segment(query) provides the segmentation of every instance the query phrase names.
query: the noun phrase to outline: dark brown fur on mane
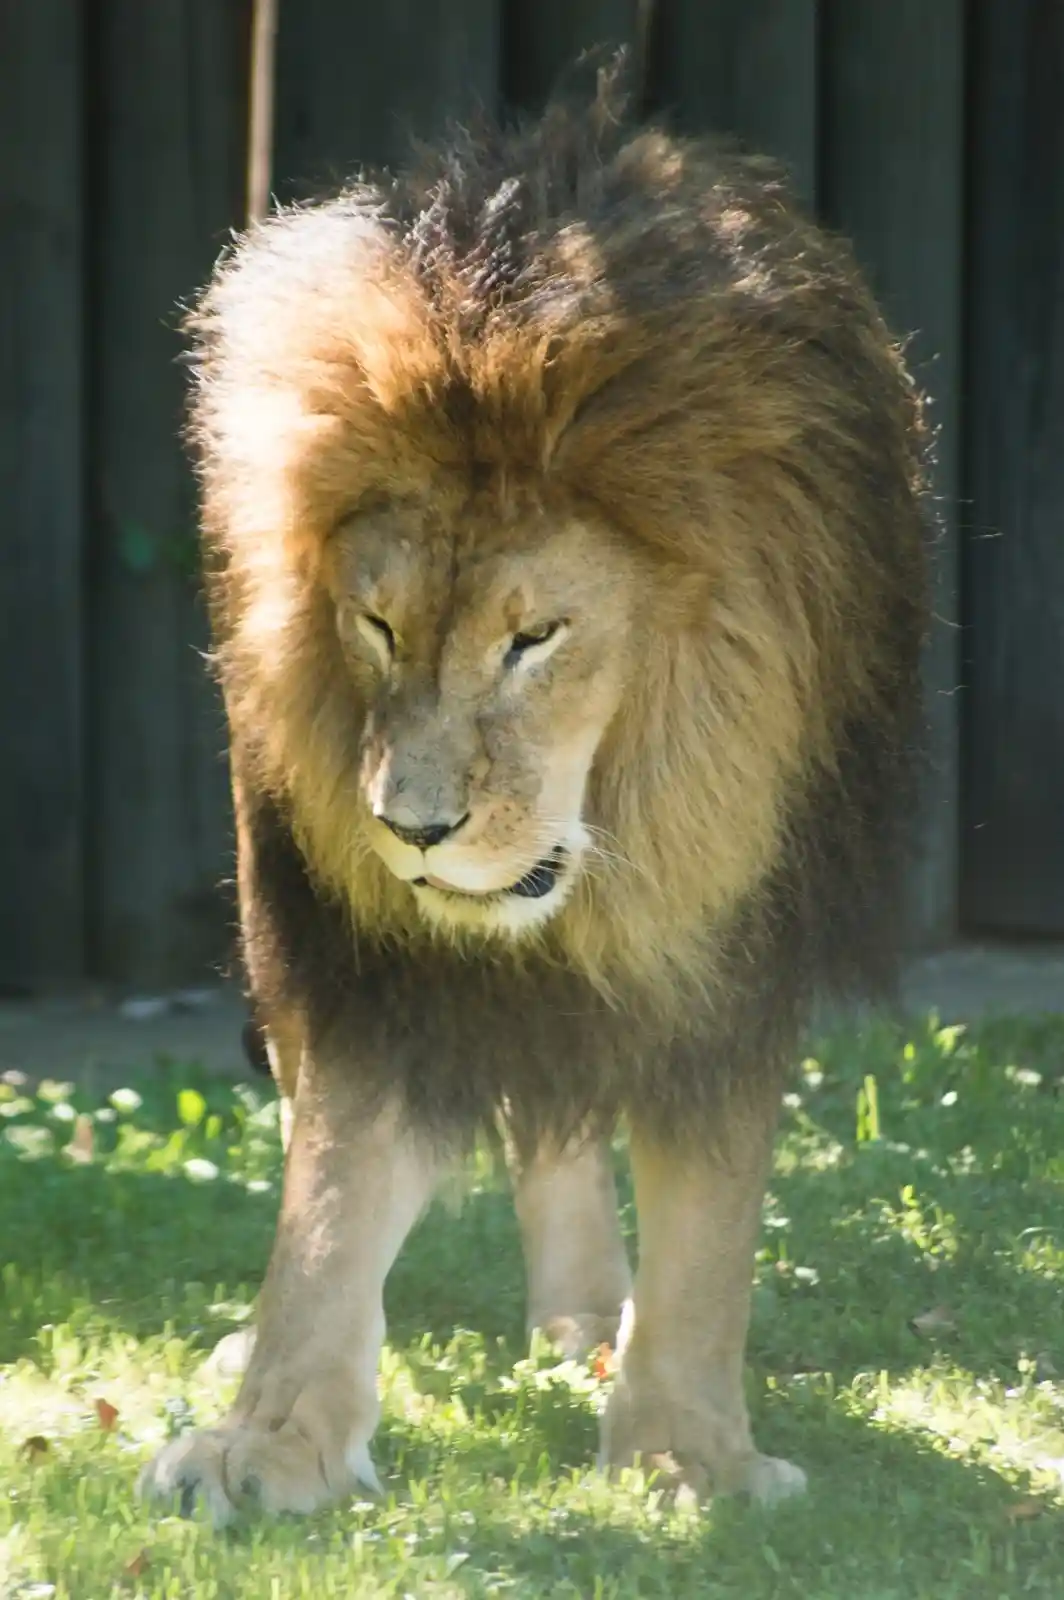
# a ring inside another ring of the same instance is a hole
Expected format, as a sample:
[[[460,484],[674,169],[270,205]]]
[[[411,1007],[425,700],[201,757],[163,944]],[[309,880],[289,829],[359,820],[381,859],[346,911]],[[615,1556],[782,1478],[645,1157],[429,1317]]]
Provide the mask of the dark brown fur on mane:
[[[408,175],[359,184],[325,204],[286,212],[253,232],[221,267],[193,323],[198,350],[194,434],[200,451],[213,612],[241,803],[245,944],[252,986],[264,1015],[297,1008],[317,1038],[340,1031],[366,1063],[388,1063],[366,1093],[398,1085],[418,1123],[443,1132],[484,1124],[505,1096],[528,1126],[637,1107],[674,1136],[704,1127],[724,1083],[779,1070],[814,995],[876,993],[889,981],[898,944],[904,838],[920,718],[920,650],[926,619],[920,406],[900,357],[845,247],[802,217],[770,164],[653,131],[632,132],[603,99],[588,113],[559,107],[521,131],[459,132]],[[444,476],[583,504],[658,561],[699,575],[714,593],[714,624],[681,641],[664,633],[592,783],[591,802],[644,870],[638,884],[605,885],[584,925],[572,918],[520,961],[494,945],[478,955],[422,937],[370,866],[351,877],[343,796],[362,713],[331,677],[317,568],[328,531],[352,504],[427,489]]]

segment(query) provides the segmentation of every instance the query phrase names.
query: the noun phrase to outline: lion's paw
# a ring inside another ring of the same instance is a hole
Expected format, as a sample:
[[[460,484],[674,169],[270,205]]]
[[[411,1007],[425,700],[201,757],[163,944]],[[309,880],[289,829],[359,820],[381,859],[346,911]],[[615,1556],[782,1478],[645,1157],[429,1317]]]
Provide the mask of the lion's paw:
[[[201,1372],[206,1377],[234,1378],[242,1377],[249,1367],[256,1343],[257,1332],[254,1326],[247,1326],[231,1332],[221,1338],[202,1365]]]
[[[694,1509],[720,1494],[745,1495],[758,1504],[768,1508],[805,1491],[808,1479],[802,1469],[786,1460],[755,1454],[739,1467],[732,1465],[724,1471],[691,1454],[658,1450],[642,1455],[637,1452],[625,1461],[604,1459],[599,1463],[608,1471],[615,1472],[626,1466],[638,1466],[656,1488],[678,1507]]]
[[[310,1513],[351,1493],[358,1485],[377,1493],[380,1487],[368,1450],[368,1439],[351,1443],[342,1453],[316,1438],[291,1418],[273,1431],[251,1423],[233,1423],[213,1429],[189,1433],[168,1444],[142,1472],[137,1490],[144,1499],[170,1500],[180,1496],[182,1515],[191,1515],[197,1500],[201,1501],[215,1526],[224,1526],[241,1509],[255,1507],[269,1513]]]
[[[766,1507],[805,1491],[807,1480],[802,1469],[783,1459],[762,1455],[753,1446],[742,1398],[723,1410],[700,1402],[697,1393],[687,1393],[679,1403],[654,1387],[629,1381],[623,1367],[603,1417],[599,1464],[609,1473],[637,1466],[677,1504],[693,1506],[719,1495],[744,1495]]]
[[[757,1455],[748,1470],[745,1491],[757,1503],[770,1507],[782,1501],[804,1493],[808,1483],[807,1476],[802,1468],[786,1459]]]

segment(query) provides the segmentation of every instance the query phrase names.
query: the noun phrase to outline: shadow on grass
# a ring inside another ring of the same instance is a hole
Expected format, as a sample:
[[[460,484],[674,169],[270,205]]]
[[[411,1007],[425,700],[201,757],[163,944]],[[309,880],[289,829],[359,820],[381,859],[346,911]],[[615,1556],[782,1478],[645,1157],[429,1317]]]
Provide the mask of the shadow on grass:
[[[915,1035],[889,1026],[827,1040],[806,1073],[808,1088],[785,1118],[764,1237],[752,1350],[774,1370],[831,1370],[842,1382],[865,1370],[897,1372],[939,1354],[978,1375],[1014,1382],[1025,1362],[1064,1372],[1059,1297],[1064,1268],[1064,1099],[1059,1092],[1064,1046],[1064,1020],[1056,1018],[989,1023],[968,1038],[959,1030],[929,1028]],[[875,1079],[877,1137],[855,1144],[856,1103],[871,1075]]]
[[[220,1183],[196,1185],[184,1177],[145,1173],[110,1173],[51,1157],[20,1164],[17,1184],[3,1193],[3,1310],[0,1316],[0,1362],[40,1354],[38,1330],[65,1325],[86,1338],[117,1332],[144,1338],[162,1333],[169,1323],[180,1336],[199,1335],[209,1345],[232,1325],[223,1316],[211,1316],[209,1306],[253,1294],[265,1268],[276,1216],[276,1197]]]
[[[750,1389],[762,1447],[798,1461],[811,1473],[810,1500],[771,1517],[724,1503],[693,1527],[619,1521],[605,1501],[555,1496],[554,1478],[586,1470],[595,1449],[594,1417],[560,1392],[502,1393],[498,1380],[523,1353],[523,1289],[519,1242],[509,1195],[490,1185],[468,1195],[457,1214],[437,1205],[414,1232],[392,1274],[387,1295],[391,1343],[405,1353],[415,1389],[448,1394],[447,1372],[419,1340],[449,1341],[458,1326],[484,1339],[482,1375],[476,1382],[455,1379],[463,1404],[489,1426],[452,1430],[444,1444],[428,1429],[390,1415],[378,1440],[381,1465],[399,1483],[454,1469],[474,1493],[498,1480],[498,1488],[452,1536],[472,1593],[490,1593],[493,1573],[527,1593],[624,1593],[843,1596],[871,1600],[1059,1593],[1060,1521],[1054,1513],[1017,1523],[1007,1513],[1017,1491],[991,1467],[992,1448],[953,1460],[937,1448],[932,1433],[837,1396],[863,1375],[891,1374],[900,1387],[914,1368],[955,1366],[980,1381],[1033,1382],[1032,1365],[1064,1371],[1059,1308],[1064,1259],[1060,1197],[1064,1112],[1044,1069],[1060,1057],[1061,1028],[984,1045],[966,1057],[940,1043],[907,1056],[896,1041],[856,1038],[824,1050],[820,1080],[785,1117],[755,1299]],[[227,1329],[225,1302],[250,1298],[262,1277],[272,1237],[278,1197],[223,1181],[193,1183],[183,1173],[107,1172],[51,1156],[0,1170],[5,1218],[0,1360],[39,1352],[38,1331],[46,1323],[151,1336],[168,1324],[206,1349]],[[879,1075],[880,1139],[855,1147],[853,1098],[869,1071]],[[546,1507],[539,1519],[524,1517],[511,1498],[514,1475],[523,1492]],[[912,1319],[934,1307],[942,1313],[925,1333],[913,1332]],[[632,1211],[626,1174],[621,1187],[627,1224]],[[174,1119],[159,1111],[160,1137]]]
[[[1060,1516],[1051,1514],[1026,1524],[1011,1519],[1016,1493],[990,1471],[948,1459],[911,1436],[892,1435],[836,1414],[825,1402],[797,1407],[786,1401],[768,1425],[774,1439],[811,1473],[808,1496],[767,1511],[736,1501],[719,1501],[700,1519],[627,1526],[602,1503],[582,1509],[554,1500],[547,1518],[517,1526],[511,1513],[479,1514],[464,1538],[470,1593],[491,1593],[490,1580],[500,1578],[527,1594],[663,1596],[800,1597],[805,1600],[1000,1600],[1007,1595],[1060,1596]]]
[[[1064,1370],[1059,1298],[1064,1258],[1059,1184],[980,1170],[952,1172],[918,1150],[880,1145],[828,1170],[781,1172],[773,1183],[777,1224],[766,1231],[755,1301],[751,1356],[768,1375],[830,1370],[843,1383],[862,1370],[905,1370],[939,1351],[975,1373],[1013,1379],[1025,1354]],[[43,1324],[103,1325],[144,1338],[172,1322],[175,1333],[210,1345],[230,1325],[208,1307],[254,1294],[268,1261],[278,1197],[221,1180],[194,1183],[181,1173],[109,1172],[51,1157],[9,1167],[3,1197],[4,1312],[0,1322],[0,1361],[30,1353]],[[509,1195],[503,1188],[470,1193],[457,1213],[437,1204],[415,1230],[390,1277],[387,1295],[390,1337],[399,1346],[426,1334],[444,1343],[458,1327],[482,1334],[491,1352],[501,1339],[498,1367],[517,1357],[523,1345],[523,1282],[519,1238]],[[912,1331],[912,1319],[942,1306],[950,1313],[924,1337]]]

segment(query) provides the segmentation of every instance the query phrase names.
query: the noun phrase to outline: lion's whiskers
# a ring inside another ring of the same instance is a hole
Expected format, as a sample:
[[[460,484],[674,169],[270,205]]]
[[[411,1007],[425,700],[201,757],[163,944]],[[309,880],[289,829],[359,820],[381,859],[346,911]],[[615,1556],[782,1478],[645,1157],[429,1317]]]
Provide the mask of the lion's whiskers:
[[[611,869],[619,868],[627,869],[640,876],[649,879],[649,874],[646,869],[632,859],[620,846],[615,834],[601,826],[583,821],[582,828],[589,837],[583,852],[585,860],[599,861]],[[562,833],[570,826],[568,818],[547,817],[544,821]],[[617,848],[609,848],[610,843]],[[605,844],[597,841],[604,840]]]

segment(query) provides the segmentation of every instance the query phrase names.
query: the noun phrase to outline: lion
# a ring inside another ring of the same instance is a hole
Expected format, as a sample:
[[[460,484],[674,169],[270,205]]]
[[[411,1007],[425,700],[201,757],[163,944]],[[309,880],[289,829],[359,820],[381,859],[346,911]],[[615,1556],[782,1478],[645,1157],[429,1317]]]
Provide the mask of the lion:
[[[805,218],[773,165],[721,144],[628,124],[608,83],[587,107],[556,103],[534,124],[456,130],[399,176],[368,179],[257,225],[225,256],[194,315],[194,430],[216,655],[231,739],[243,945],[251,995],[289,1118],[283,1197],[250,1360],[232,1411],[218,1426],[171,1441],[144,1473],[147,1492],[202,1500],[219,1524],[250,1499],[270,1513],[307,1512],[377,1481],[372,1460],[385,1276],[444,1173],[482,1131],[504,1120],[528,1276],[528,1319],[574,1351],[617,1337],[616,1377],[602,1423],[601,1465],[652,1468],[688,1497],[740,1491],[767,1502],[802,1488],[802,1469],[756,1449],[742,1387],[754,1254],[785,1072],[816,997],[883,993],[899,948],[907,829],[922,729],[920,662],[926,627],[926,436],[919,394],[846,245]],[[610,1138],[626,1127],[640,1230],[634,1280],[619,1227]]]

